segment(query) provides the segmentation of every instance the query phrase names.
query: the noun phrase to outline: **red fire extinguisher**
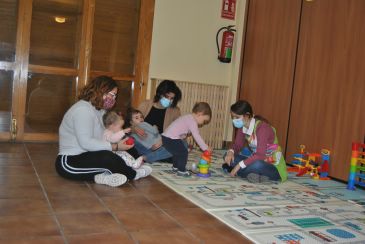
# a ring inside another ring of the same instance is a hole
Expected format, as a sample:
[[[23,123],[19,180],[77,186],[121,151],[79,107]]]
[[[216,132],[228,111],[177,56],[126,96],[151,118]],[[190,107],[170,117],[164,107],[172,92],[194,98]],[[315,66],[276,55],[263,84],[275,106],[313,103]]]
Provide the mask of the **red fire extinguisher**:
[[[217,33],[216,36],[216,41],[218,53],[218,58],[221,62],[225,63],[229,63],[231,62],[232,50],[234,38],[234,32],[237,30],[233,29],[234,25],[228,25],[230,26],[220,28]],[[221,49],[219,49],[219,44],[218,39],[219,35],[222,30],[226,30],[223,32],[221,44]]]

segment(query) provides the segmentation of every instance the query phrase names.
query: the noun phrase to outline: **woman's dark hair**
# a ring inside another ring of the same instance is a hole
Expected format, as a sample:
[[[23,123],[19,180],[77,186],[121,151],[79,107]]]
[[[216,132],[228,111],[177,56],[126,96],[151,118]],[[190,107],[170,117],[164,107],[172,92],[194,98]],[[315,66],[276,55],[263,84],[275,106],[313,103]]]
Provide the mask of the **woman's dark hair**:
[[[247,101],[243,100],[240,100],[238,101],[232,105],[231,106],[230,110],[234,113],[240,115],[249,115],[247,116],[251,117],[253,116],[253,112],[252,107]]]
[[[127,110],[125,118],[125,121],[124,128],[127,128],[131,126],[131,124],[132,118],[134,114],[139,114],[139,113],[143,115],[141,111],[138,110],[131,107],[130,106]]]
[[[248,115],[250,118],[253,117],[253,111],[252,107],[249,102],[248,102],[244,100],[240,100],[238,101],[232,105],[231,106],[230,111],[238,115]],[[269,123],[269,121],[265,118],[259,115],[255,115],[254,118],[258,120],[265,121],[263,122]]]
[[[171,107],[176,107],[178,102],[181,100],[181,91],[174,81],[170,80],[163,80],[158,86],[156,89],[156,93],[154,97],[154,102],[158,102],[160,100],[161,96],[164,96],[169,93],[174,93],[175,95],[175,96],[172,102]]]
[[[103,107],[103,95],[107,93],[118,86],[115,80],[110,77],[106,76],[98,76],[89,82],[81,91],[78,97],[79,100],[83,100],[91,102],[92,105],[98,110],[102,109]]]

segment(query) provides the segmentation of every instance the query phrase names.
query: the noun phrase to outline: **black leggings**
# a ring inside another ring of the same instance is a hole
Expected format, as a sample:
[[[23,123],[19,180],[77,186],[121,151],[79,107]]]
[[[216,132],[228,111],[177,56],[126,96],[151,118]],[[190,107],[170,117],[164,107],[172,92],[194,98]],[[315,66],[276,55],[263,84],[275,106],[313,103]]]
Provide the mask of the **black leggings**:
[[[101,151],[86,152],[78,155],[59,155],[56,159],[55,166],[57,171],[59,175],[65,178],[73,180],[87,180],[85,181],[94,180],[94,175],[106,172],[111,173],[119,173],[124,175],[130,180],[134,179],[136,175],[136,171],[131,168],[132,167],[127,166],[123,159],[116,154],[110,151],[105,150]]]

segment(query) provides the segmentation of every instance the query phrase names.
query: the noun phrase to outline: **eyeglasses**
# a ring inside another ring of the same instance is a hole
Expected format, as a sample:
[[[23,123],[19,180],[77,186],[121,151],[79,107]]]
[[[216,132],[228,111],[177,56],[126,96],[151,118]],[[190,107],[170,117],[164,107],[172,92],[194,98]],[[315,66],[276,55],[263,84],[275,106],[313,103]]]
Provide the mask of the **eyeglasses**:
[[[108,92],[108,96],[109,95],[114,99],[116,99],[117,94],[116,94],[112,92]]]

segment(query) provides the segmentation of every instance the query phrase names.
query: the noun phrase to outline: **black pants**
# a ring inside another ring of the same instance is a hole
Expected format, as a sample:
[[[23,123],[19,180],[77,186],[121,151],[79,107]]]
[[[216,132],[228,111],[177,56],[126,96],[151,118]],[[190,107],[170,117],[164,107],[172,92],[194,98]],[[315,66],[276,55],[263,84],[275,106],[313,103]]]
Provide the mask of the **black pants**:
[[[59,175],[65,178],[75,180],[93,180],[95,175],[106,172],[109,173],[119,173],[124,175],[130,180],[135,179],[136,171],[131,168],[132,167],[127,166],[123,159],[111,151],[104,150],[102,151],[87,152],[77,155],[68,156],[66,155],[59,155],[56,159],[55,166],[57,171]]]
[[[172,154],[173,163],[173,167],[178,168],[179,171],[186,171],[186,166],[188,158],[188,152],[187,148],[184,143],[183,140],[179,139],[173,139],[162,136],[162,139],[163,145],[167,151],[171,154]]]

